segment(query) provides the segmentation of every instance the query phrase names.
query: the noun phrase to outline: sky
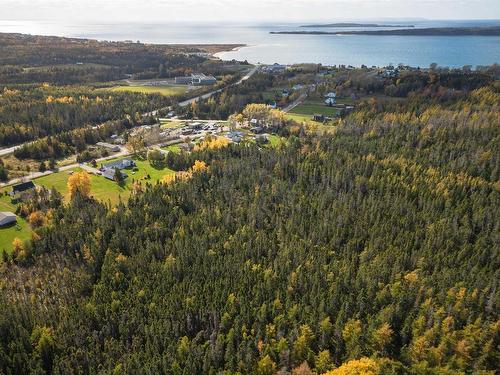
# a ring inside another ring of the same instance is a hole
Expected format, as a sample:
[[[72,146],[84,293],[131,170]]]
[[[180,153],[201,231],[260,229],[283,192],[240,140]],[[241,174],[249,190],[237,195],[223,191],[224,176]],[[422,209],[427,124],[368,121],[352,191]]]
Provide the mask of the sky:
[[[0,0],[0,20],[15,21],[19,20],[93,22],[143,22],[148,19],[154,22],[162,21],[181,22],[187,21],[244,22],[283,22],[355,20],[408,19],[424,18],[429,19],[500,19],[500,0],[320,0]]]

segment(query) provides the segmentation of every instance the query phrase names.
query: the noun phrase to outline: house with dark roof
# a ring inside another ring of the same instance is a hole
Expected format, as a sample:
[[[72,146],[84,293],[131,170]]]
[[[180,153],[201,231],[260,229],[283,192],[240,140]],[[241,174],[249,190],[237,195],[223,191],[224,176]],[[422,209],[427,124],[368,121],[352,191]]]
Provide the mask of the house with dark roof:
[[[312,118],[313,118],[313,121],[322,122],[326,121],[325,120],[325,116],[322,114],[314,114]]]
[[[118,168],[108,168],[110,169],[106,169],[102,172],[102,176],[110,180],[115,181],[115,177],[116,173],[121,173],[122,178],[124,179],[128,177],[129,176]]]
[[[229,132],[226,137],[230,140],[235,143],[238,143],[242,141],[243,137],[243,133],[238,131],[231,131],[233,132]]]
[[[12,190],[10,193],[11,198],[14,200],[20,200],[22,199],[31,193],[36,187],[36,186],[32,181],[28,181],[15,185],[12,186]]]
[[[0,212],[0,227],[2,227],[10,225],[16,223],[17,219],[16,215],[14,213],[8,212]]]

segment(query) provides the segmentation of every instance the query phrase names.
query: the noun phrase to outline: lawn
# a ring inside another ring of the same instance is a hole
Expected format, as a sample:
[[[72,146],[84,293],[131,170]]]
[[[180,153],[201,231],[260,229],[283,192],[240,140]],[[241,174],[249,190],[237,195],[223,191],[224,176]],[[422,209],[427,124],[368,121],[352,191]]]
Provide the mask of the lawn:
[[[179,144],[174,144],[161,148],[164,150],[175,153],[179,153],[181,152],[181,148],[180,148]]]
[[[177,120],[171,120],[161,119],[160,122],[162,128],[167,129],[175,129],[180,127],[183,126],[184,122],[185,121]]]
[[[291,113],[286,113],[285,116],[287,119],[295,121],[299,123],[312,121],[312,115],[307,115]]]
[[[0,255],[3,251],[7,251],[9,254],[12,250],[12,242],[16,237],[22,240],[30,239],[31,233],[31,229],[28,223],[22,218],[18,216],[17,221],[17,225],[9,226],[4,228],[0,228]],[[11,203],[10,197],[3,194],[4,190],[0,190],[1,195],[0,198],[0,211],[16,212],[16,206]]]
[[[313,114],[321,114],[329,117],[334,116],[337,111],[335,108],[327,106],[318,102],[306,101],[305,102],[292,109],[290,112],[292,114],[309,115],[309,119]]]
[[[128,177],[122,187],[115,182],[101,176],[91,175],[91,195],[98,200],[115,205],[119,202],[120,198],[126,200],[130,195],[131,191],[130,189],[134,181],[157,183],[164,175],[176,173],[168,168],[158,169],[150,165],[147,160],[142,160],[137,158],[133,158],[139,170],[135,172],[131,170],[124,170]],[[70,175],[69,171],[63,171],[39,178],[34,181],[36,184],[44,186],[50,189],[53,187],[57,190],[64,196],[66,201],[69,199],[67,186],[67,182]],[[73,171],[80,171],[81,169],[77,168]],[[146,179],[149,174],[150,179]],[[111,160],[105,162],[108,164]]]
[[[271,147],[275,147],[279,145],[283,140],[282,138],[277,135],[273,134],[269,135],[268,138],[269,144]]]
[[[118,86],[111,88],[111,91],[115,91],[136,92],[148,94],[154,93],[158,93],[165,96],[171,96],[183,94],[188,91],[188,85],[178,85],[156,86],[132,85],[126,86]]]

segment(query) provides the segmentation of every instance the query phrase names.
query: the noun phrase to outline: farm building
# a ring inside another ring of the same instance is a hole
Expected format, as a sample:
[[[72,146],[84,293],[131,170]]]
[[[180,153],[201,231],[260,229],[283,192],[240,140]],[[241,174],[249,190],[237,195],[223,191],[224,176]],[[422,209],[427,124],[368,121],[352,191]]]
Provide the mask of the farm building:
[[[191,85],[192,83],[192,78],[187,76],[185,77],[175,77],[175,83],[178,84]]]
[[[212,85],[218,82],[216,78],[212,76],[208,76],[202,73],[198,73],[200,74],[193,74],[190,76],[180,77],[176,77],[175,80],[176,85],[177,84],[192,85]]]
[[[192,84],[195,85],[212,85],[216,83],[217,81],[215,77],[211,76],[207,76],[204,74],[193,74],[192,77]]]
[[[0,212],[0,227],[6,226],[9,225],[16,223],[17,219],[15,214],[10,212]]]

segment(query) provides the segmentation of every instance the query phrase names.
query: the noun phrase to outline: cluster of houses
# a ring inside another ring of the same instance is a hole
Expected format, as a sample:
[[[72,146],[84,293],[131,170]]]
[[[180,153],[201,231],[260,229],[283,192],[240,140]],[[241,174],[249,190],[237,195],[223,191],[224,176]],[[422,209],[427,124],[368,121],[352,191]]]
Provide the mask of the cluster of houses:
[[[175,84],[186,85],[202,86],[205,85],[213,85],[217,83],[217,79],[216,78],[212,76],[208,76],[202,73],[199,73],[195,74],[191,74],[191,76],[177,77],[175,79]]]
[[[264,128],[258,125],[253,127],[249,130],[255,135],[253,135],[253,139],[260,143],[267,143],[268,141],[268,134],[262,133],[264,132]],[[230,131],[226,136],[231,142],[235,143],[239,143],[243,140],[245,135],[243,132],[239,131]]]

